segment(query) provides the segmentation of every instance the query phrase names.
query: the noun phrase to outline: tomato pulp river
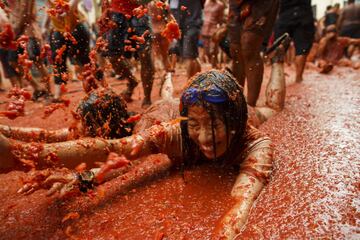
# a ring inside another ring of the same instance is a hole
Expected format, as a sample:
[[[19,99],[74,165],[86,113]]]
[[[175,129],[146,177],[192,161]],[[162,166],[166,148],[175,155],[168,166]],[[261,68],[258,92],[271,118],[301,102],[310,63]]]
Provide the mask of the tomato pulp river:
[[[360,205],[359,195],[360,179],[360,89],[359,72],[347,69],[337,69],[332,75],[320,75],[310,71],[302,84],[290,84],[287,89],[286,107],[282,112],[263,124],[260,128],[272,137],[276,150],[273,173],[270,182],[264,189],[255,204],[245,227],[237,239],[307,239],[311,238],[344,239],[360,239],[359,213]],[[209,239],[217,221],[231,205],[230,191],[237,174],[236,169],[203,164],[183,172],[174,171],[143,183],[123,195],[116,186],[123,183],[121,179],[116,179],[99,188],[92,194],[61,200],[45,196],[45,191],[39,191],[27,196],[20,195],[16,193],[21,185],[21,179],[25,174],[21,172],[12,172],[0,175],[0,239],[62,239],[66,237],[81,239]],[[14,125],[25,126],[29,119],[25,117],[16,120]],[[1,119],[2,124],[12,124],[13,122]],[[167,159],[161,155],[155,155],[151,158]],[[40,119],[37,124],[41,125]]]

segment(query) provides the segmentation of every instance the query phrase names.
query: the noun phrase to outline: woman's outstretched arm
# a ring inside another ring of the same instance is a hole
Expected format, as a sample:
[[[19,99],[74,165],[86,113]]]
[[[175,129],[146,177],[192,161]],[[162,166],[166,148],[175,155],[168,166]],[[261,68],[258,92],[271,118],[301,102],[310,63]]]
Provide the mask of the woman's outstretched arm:
[[[36,143],[25,143],[14,140],[8,139],[2,135],[0,139],[0,146],[2,142],[4,153],[0,157],[0,169],[4,169],[11,170],[22,163],[29,164],[33,167],[40,169],[48,167],[61,167],[74,168],[81,163],[86,163],[88,167],[95,167],[97,162],[102,162],[106,160],[109,153],[114,152],[127,158],[132,159],[148,155],[154,153],[163,153],[168,154],[170,158],[181,155],[181,137],[179,123],[165,123],[160,125],[156,125],[137,134],[125,138],[112,140],[107,140],[100,138],[86,138],[70,141],[46,144]]]
[[[228,211],[220,221],[215,231],[213,239],[234,239],[236,235],[240,232],[247,219],[252,206],[266,183],[270,175],[272,166],[273,150],[271,146],[271,141],[267,138],[263,138],[250,152],[241,165],[240,173],[233,187],[231,194],[236,201],[232,208]]]
[[[69,140],[70,133],[69,129],[63,128],[65,129],[53,130],[48,130],[40,128],[15,127],[13,127],[6,125],[0,125],[0,133],[2,133],[5,137],[21,141],[28,142],[44,142],[49,143],[66,141]]]

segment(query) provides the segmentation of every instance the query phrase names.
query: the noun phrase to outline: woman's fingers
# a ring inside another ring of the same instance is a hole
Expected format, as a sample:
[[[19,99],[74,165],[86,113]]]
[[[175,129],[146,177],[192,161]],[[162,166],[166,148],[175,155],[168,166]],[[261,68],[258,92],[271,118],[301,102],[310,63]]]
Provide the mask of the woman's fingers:
[[[30,194],[36,190],[39,186],[39,184],[37,183],[28,183],[26,184],[18,190],[18,193],[28,195],[26,194]]]
[[[130,153],[131,158],[132,157],[134,157],[138,156],[142,149],[144,145],[144,141],[143,140],[139,141],[136,139],[135,139],[132,144],[132,149]]]
[[[53,184],[49,191],[48,191],[46,195],[49,196],[50,196],[61,190],[63,188],[64,184],[59,182],[57,182]]]
[[[45,186],[51,186],[55,183],[58,182],[66,184],[67,183],[71,182],[75,177],[71,174],[65,173],[67,174],[61,173],[56,173],[54,174],[49,176],[43,183]]]

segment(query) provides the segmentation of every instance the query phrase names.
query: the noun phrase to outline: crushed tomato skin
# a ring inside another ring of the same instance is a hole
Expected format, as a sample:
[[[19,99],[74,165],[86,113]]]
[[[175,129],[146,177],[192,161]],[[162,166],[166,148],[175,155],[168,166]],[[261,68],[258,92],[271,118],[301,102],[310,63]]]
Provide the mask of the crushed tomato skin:
[[[60,16],[67,13],[71,10],[70,9],[69,1],[59,0],[54,0],[53,3],[55,5],[47,10],[47,14],[51,17],[62,17]]]
[[[67,107],[68,107],[70,102],[69,101],[65,101],[62,103],[53,103],[45,107],[44,114],[42,117],[42,119],[46,119],[47,118],[53,113],[57,110],[59,109],[63,109]]]
[[[17,46],[15,39],[15,34],[10,24],[6,24],[2,27],[2,31],[0,33],[0,46],[5,49],[16,50]]]
[[[119,155],[113,152],[110,152],[107,160],[100,168],[99,172],[96,174],[96,178],[97,182],[101,183],[108,172],[114,169],[117,169],[128,166],[130,163],[130,161],[123,155],[119,156]]]
[[[142,115],[141,114],[137,114],[137,115],[132,116],[127,119],[126,122],[128,123],[132,123],[136,122],[140,120]]]
[[[30,100],[31,98],[31,93],[29,92],[25,89],[21,89],[17,87],[13,87],[13,88],[9,90],[7,97],[11,99],[5,111],[0,111],[0,115],[4,116],[11,120],[13,120],[17,118],[17,117],[24,116],[25,114],[25,101]]]
[[[162,36],[168,39],[169,42],[171,42],[175,39],[180,39],[181,35],[181,33],[180,29],[178,25],[175,21],[169,21],[171,22],[167,23],[165,28],[161,33]]]

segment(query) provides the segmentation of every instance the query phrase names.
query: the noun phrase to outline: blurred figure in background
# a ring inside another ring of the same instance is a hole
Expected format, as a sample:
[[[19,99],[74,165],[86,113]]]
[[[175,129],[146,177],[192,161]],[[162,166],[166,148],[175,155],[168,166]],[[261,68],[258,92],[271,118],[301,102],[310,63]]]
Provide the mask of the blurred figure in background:
[[[350,59],[344,58],[344,51],[347,47],[351,45],[356,46],[360,46],[360,39],[356,39],[345,37],[338,37],[337,30],[335,25],[331,25],[326,28],[326,34],[321,40],[319,44],[318,55],[320,59],[318,61],[318,65],[320,69],[319,72],[322,73],[328,73],[332,70],[335,65],[341,65],[346,66],[353,67],[353,64]]]
[[[108,59],[117,75],[128,80],[127,88],[122,94],[125,100],[129,102],[134,90],[138,83],[132,71],[130,60],[133,56],[140,61],[141,67],[141,77],[144,93],[144,98],[141,107],[146,108],[151,105],[151,93],[153,84],[154,72],[154,67],[151,52],[151,38],[149,22],[149,15],[134,16],[133,12],[135,9],[142,8],[141,5],[131,1],[125,0],[104,0],[102,3],[102,16],[98,22],[100,25],[100,31],[104,38],[108,43],[107,51],[103,51],[102,55]],[[114,26],[110,27],[109,28],[109,24]]]
[[[268,39],[271,33],[278,9],[278,0],[270,0],[266,1],[256,0],[252,1],[248,0],[243,1],[233,0],[229,0],[229,15],[228,34],[230,42],[231,53],[233,61],[232,71],[240,85],[244,86],[246,76],[248,88],[247,103],[251,106],[255,106],[259,95],[263,77],[264,67],[260,53],[264,39]]]
[[[199,53],[198,46],[198,42],[202,25],[203,23],[202,17],[204,4],[205,0],[194,0],[190,1],[186,0],[170,0],[169,2],[170,8],[180,28],[182,34],[181,39],[177,41],[175,48],[178,55],[183,59],[186,66],[187,72],[187,77],[189,78],[201,71],[200,63],[198,59]],[[170,51],[174,51],[173,49]]]
[[[355,0],[349,0],[348,5],[344,7],[340,15],[338,22],[338,27],[340,36],[345,37],[356,38],[360,38],[360,4],[355,4]],[[351,58],[355,50],[354,46],[350,45],[347,50],[347,57]]]
[[[208,62],[210,62],[213,68],[217,68],[218,61],[217,57],[218,53],[218,48],[215,47],[212,41],[212,37],[214,34],[224,21],[224,15],[225,5],[221,1],[217,0],[207,0],[205,4],[204,11],[204,23],[202,27],[201,33],[201,37],[204,45],[204,51],[207,58]]]
[[[13,86],[23,87],[24,84],[23,80],[27,80],[34,89],[33,96],[34,101],[43,96],[49,96],[50,89],[48,73],[43,64],[43,59],[40,58],[41,44],[41,40],[42,38],[40,28],[36,21],[36,15],[37,13],[35,0],[21,0],[17,1],[8,1],[8,5],[9,11],[8,10],[9,22],[15,34],[15,41],[19,40],[23,35],[21,47],[19,43],[11,49],[8,49],[2,53],[2,61],[4,68],[5,74],[10,80]],[[29,60],[32,61],[31,65],[37,68],[41,76],[40,80],[45,83],[45,87],[41,85],[39,79],[34,79],[30,71],[31,67],[24,62]]]
[[[275,38],[279,37],[286,32],[289,33],[294,42],[296,51],[295,63],[296,71],[296,75],[295,82],[302,82],[304,69],[305,68],[306,58],[313,44],[315,31],[313,13],[312,14],[311,1],[309,0],[281,0],[280,3],[279,15],[277,21],[275,25]]]

